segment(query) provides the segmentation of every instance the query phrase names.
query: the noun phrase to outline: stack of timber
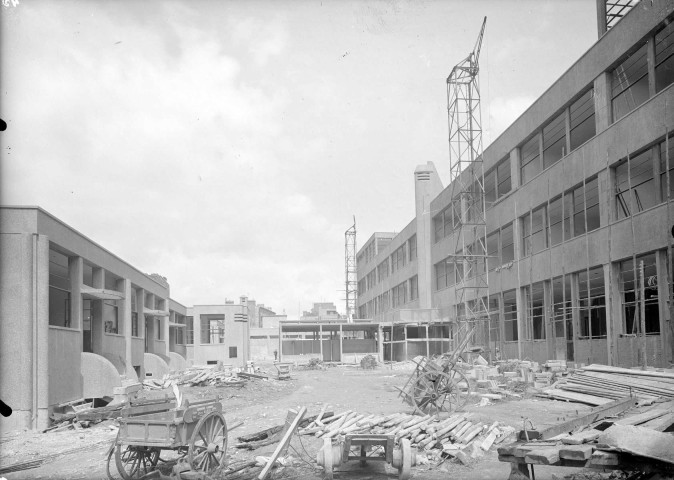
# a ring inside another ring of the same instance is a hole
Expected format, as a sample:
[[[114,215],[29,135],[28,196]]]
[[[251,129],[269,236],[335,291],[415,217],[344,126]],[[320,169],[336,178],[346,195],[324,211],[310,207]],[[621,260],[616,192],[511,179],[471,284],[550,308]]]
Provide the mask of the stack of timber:
[[[514,470],[530,465],[547,465],[640,471],[648,473],[674,473],[674,435],[668,432],[674,431],[674,401],[669,401],[657,404],[643,411],[628,410],[626,415],[620,418],[614,418],[618,411],[607,407],[598,407],[596,412],[583,416],[578,420],[591,420],[580,423],[574,420],[550,427],[542,432],[535,441],[523,441],[509,444],[498,448],[499,460],[503,462],[510,462]],[[624,401],[612,402],[613,407],[626,407],[632,404]],[[606,416],[602,415],[601,409],[605,410]]]
[[[245,380],[234,375],[228,371],[219,371],[209,368],[193,368],[184,371],[169,375],[165,375],[160,379],[155,379],[149,378],[144,380],[143,384],[146,389],[156,390],[170,388],[174,385],[195,386],[244,386]]]
[[[417,415],[402,413],[395,413],[390,415],[360,414],[350,409],[327,418],[319,417],[306,427],[300,430],[300,434],[313,435],[319,438],[333,438],[349,434],[380,434],[393,435],[397,443],[404,438],[409,439],[419,452],[424,451],[431,456],[439,456],[444,453],[464,461],[461,457],[466,449],[488,451],[493,444],[499,444],[515,432],[515,428],[499,425],[498,421],[488,424],[473,420],[470,413],[456,414],[442,420],[436,415]]]
[[[579,402],[595,406],[603,405],[613,400],[631,395],[636,397],[643,403],[652,402],[659,398],[674,399],[674,371],[670,370],[657,371],[651,370],[637,370],[595,364],[578,369],[572,374],[557,382],[549,389],[545,389],[541,395],[554,399]]]

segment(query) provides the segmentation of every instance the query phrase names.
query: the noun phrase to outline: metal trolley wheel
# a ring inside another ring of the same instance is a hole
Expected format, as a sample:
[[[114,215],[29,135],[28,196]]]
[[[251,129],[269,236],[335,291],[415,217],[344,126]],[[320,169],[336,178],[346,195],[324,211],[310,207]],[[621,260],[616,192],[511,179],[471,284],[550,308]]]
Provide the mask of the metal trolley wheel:
[[[448,372],[436,371],[429,371],[422,374],[417,378],[413,388],[412,395],[417,408],[430,414],[437,413],[441,411],[452,412],[463,406],[466,402],[469,394],[469,384],[464,374],[456,370],[449,370]],[[462,389],[466,389],[465,393]]]
[[[132,480],[139,479],[155,469],[159,460],[160,452],[160,448],[144,446],[129,445],[118,443],[115,450],[115,460],[118,471],[124,480]]]
[[[227,426],[223,415],[218,412],[211,412],[199,420],[194,430],[190,441],[188,455],[189,464],[193,470],[206,473],[221,470],[225,466],[227,443]]]

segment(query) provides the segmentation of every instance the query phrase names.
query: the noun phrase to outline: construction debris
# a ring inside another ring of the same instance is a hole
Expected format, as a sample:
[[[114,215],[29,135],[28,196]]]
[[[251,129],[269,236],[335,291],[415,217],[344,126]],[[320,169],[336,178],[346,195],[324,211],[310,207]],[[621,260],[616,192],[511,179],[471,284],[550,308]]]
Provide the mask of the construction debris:
[[[361,359],[360,364],[361,368],[364,369],[374,369],[378,367],[378,363],[376,358],[371,355],[367,355]]]
[[[299,431],[300,435],[313,435],[318,438],[333,438],[341,435],[354,434],[393,435],[396,442],[407,438],[418,451],[426,453],[429,458],[439,458],[443,453],[451,457],[463,458],[459,452],[474,458],[490,448],[495,443],[499,443],[516,431],[513,427],[501,426],[496,421],[490,425],[477,421],[471,421],[472,415],[468,413],[452,415],[448,418],[442,420],[436,415],[418,415],[402,413],[395,413],[390,415],[360,414],[354,411],[348,410],[317,422],[315,421]],[[472,451],[473,445],[478,450]]]
[[[499,461],[511,463],[515,474],[512,478],[523,472],[522,465],[548,465],[581,467],[662,473],[674,471],[674,435],[662,432],[674,430],[674,401],[662,403],[640,412],[629,410],[637,404],[636,397],[627,398],[610,402],[578,418],[539,431],[533,430],[520,432],[520,441],[498,448]],[[627,415],[619,419],[615,416],[627,411]]]

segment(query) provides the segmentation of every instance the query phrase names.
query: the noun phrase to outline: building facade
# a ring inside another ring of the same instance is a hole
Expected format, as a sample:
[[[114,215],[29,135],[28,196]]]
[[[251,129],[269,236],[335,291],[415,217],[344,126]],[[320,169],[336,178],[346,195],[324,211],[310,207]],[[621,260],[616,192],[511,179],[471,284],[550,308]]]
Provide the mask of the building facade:
[[[505,358],[555,359],[577,362],[632,366],[645,363],[666,366],[674,358],[670,299],[672,290],[672,225],[674,224],[674,3],[663,0],[640,2],[607,31],[606,17],[598,1],[599,40],[483,152],[488,259],[480,267],[489,277],[489,321],[483,336],[485,347],[493,355]],[[434,168],[418,167],[416,174],[416,218],[396,236],[374,234],[358,253],[359,316],[377,321],[397,322],[405,311],[432,311],[440,322],[460,318],[465,305],[456,305],[458,276],[453,261],[453,255],[469,253],[457,251],[456,226],[462,211],[451,184],[437,192],[430,188],[432,197],[427,210],[420,199],[419,168],[429,170],[432,179]]]
[[[47,428],[51,412],[61,404],[79,399],[113,397],[114,388],[150,377],[159,377],[192,364],[206,364],[220,361],[237,366],[244,366],[250,353],[248,321],[259,324],[258,314],[268,315],[272,310],[257,307],[255,301],[242,296],[239,304],[185,306],[170,297],[170,284],[161,275],[144,273],[39,207],[4,207],[0,208],[0,397],[14,410],[10,418],[0,417],[0,431],[28,428]]]

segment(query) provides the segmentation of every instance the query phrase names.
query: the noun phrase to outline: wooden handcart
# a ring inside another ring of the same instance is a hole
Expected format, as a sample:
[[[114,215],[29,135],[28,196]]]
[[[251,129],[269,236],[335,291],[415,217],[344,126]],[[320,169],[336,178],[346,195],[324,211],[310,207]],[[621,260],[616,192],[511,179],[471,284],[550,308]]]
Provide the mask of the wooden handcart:
[[[114,457],[119,474],[126,480],[139,479],[157,468],[162,451],[174,451],[177,464],[185,466],[184,470],[191,470],[198,473],[209,474],[219,471],[225,466],[227,442],[227,428],[219,397],[192,402],[185,400],[179,406],[172,399],[166,398],[159,400],[132,404],[122,409],[119,431],[115,443]]]
[[[459,331],[459,337],[463,337],[456,349],[452,352],[441,355],[435,359],[424,357],[416,363],[416,367],[406,383],[400,390],[399,396],[406,402],[414,406],[418,410],[431,414],[436,414],[442,411],[453,412],[465,404],[470,394],[470,385],[465,375],[458,369],[457,365],[461,360],[461,356],[469,343],[475,331],[475,327],[470,327],[465,323]]]
[[[412,448],[410,440],[405,438],[401,439],[398,445],[394,447],[395,435],[381,434],[348,434],[334,445],[331,438],[325,438],[323,448],[317,453],[317,463],[324,468],[328,480],[333,480],[333,468],[352,460],[359,460],[361,466],[365,466],[368,461],[385,461],[399,471],[399,480],[408,480],[411,475],[411,467],[416,465],[416,449]],[[384,455],[373,455],[381,451]]]

